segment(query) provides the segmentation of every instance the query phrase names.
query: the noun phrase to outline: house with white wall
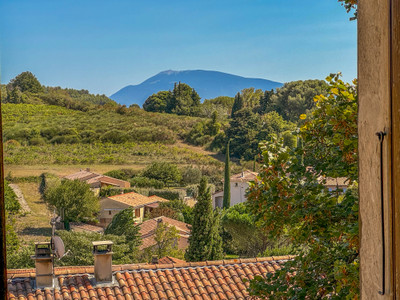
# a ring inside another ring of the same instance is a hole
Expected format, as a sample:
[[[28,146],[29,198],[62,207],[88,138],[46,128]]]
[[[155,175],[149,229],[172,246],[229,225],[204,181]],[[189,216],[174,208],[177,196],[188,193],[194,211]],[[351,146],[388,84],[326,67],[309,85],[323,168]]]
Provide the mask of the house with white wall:
[[[230,176],[230,191],[231,195],[230,202],[230,207],[236,204],[245,202],[247,200],[245,195],[246,191],[249,186],[249,182],[255,180],[258,173],[250,171],[251,170],[247,170],[240,173]],[[223,191],[220,191],[213,194],[212,196],[213,208],[217,207],[222,208],[223,202]]]

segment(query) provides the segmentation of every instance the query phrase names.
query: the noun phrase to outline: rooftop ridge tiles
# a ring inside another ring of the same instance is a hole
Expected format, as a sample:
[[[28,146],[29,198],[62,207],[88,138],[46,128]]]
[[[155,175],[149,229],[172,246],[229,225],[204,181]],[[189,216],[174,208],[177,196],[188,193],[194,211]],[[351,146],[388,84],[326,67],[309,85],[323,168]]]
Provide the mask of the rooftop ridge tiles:
[[[236,259],[212,261],[192,262],[161,264],[150,264],[144,263],[130,264],[112,265],[113,273],[116,273],[133,271],[144,272],[142,271],[159,270],[184,269],[195,268],[205,268],[211,266],[228,266],[238,264],[246,265],[261,262],[277,262],[286,261],[294,258],[294,255],[287,255],[285,256],[280,256],[249,258]],[[54,270],[56,276],[71,275],[94,274],[94,266],[64,266],[62,267],[55,267]],[[7,275],[8,279],[27,278],[35,276],[35,269],[31,268],[32,269],[11,269],[7,270]]]

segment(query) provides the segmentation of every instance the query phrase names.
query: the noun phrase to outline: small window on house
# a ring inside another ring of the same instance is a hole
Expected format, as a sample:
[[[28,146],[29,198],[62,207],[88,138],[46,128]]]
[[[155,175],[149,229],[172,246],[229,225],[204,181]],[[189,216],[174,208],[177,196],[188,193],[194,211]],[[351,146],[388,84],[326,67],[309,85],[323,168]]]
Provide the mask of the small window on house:
[[[238,187],[238,183],[235,183],[235,187]]]
[[[109,215],[111,215],[111,209],[109,212]]]
[[[140,209],[135,209],[135,217],[138,218],[140,217]]]

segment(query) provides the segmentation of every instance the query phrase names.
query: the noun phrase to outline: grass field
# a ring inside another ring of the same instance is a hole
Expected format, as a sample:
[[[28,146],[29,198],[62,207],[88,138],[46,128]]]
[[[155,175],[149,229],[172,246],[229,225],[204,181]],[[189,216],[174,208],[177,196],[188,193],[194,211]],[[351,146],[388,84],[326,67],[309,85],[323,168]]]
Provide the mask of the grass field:
[[[46,205],[40,197],[40,193],[38,191],[38,183],[17,183],[22,192],[24,196],[27,203],[31,210],[31,212],[16,218],[16,228],[20,239],[23,244],[28,244],[32,242],[48,241],[51,234],[51,229],[50,220],[52,216],[52,212],[49,211]]]

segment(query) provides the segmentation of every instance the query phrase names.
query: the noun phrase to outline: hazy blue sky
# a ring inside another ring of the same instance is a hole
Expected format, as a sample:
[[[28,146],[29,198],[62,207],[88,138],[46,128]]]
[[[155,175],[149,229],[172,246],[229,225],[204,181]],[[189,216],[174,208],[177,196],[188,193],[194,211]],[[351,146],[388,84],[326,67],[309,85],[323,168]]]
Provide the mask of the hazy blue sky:
[[[0,6],[1,83],[6,83],[18,74],[27,70],[33,72],[44,85],[87,89],[94,93],[104,93],[109,95],[129,84],[137,84],[161,71],[169,69],[178,70],[200,69],[221,71],[248,77],[258,77],[283,82],[302,79],[324,78],[331,72],[342,71],[345,80],[350,82],[356,75],[356,21],[349,22],[349,16],[336,0],[197,0],[144,1],[122,0],[113,1],[91,0],[34,0],[2,0]]]

